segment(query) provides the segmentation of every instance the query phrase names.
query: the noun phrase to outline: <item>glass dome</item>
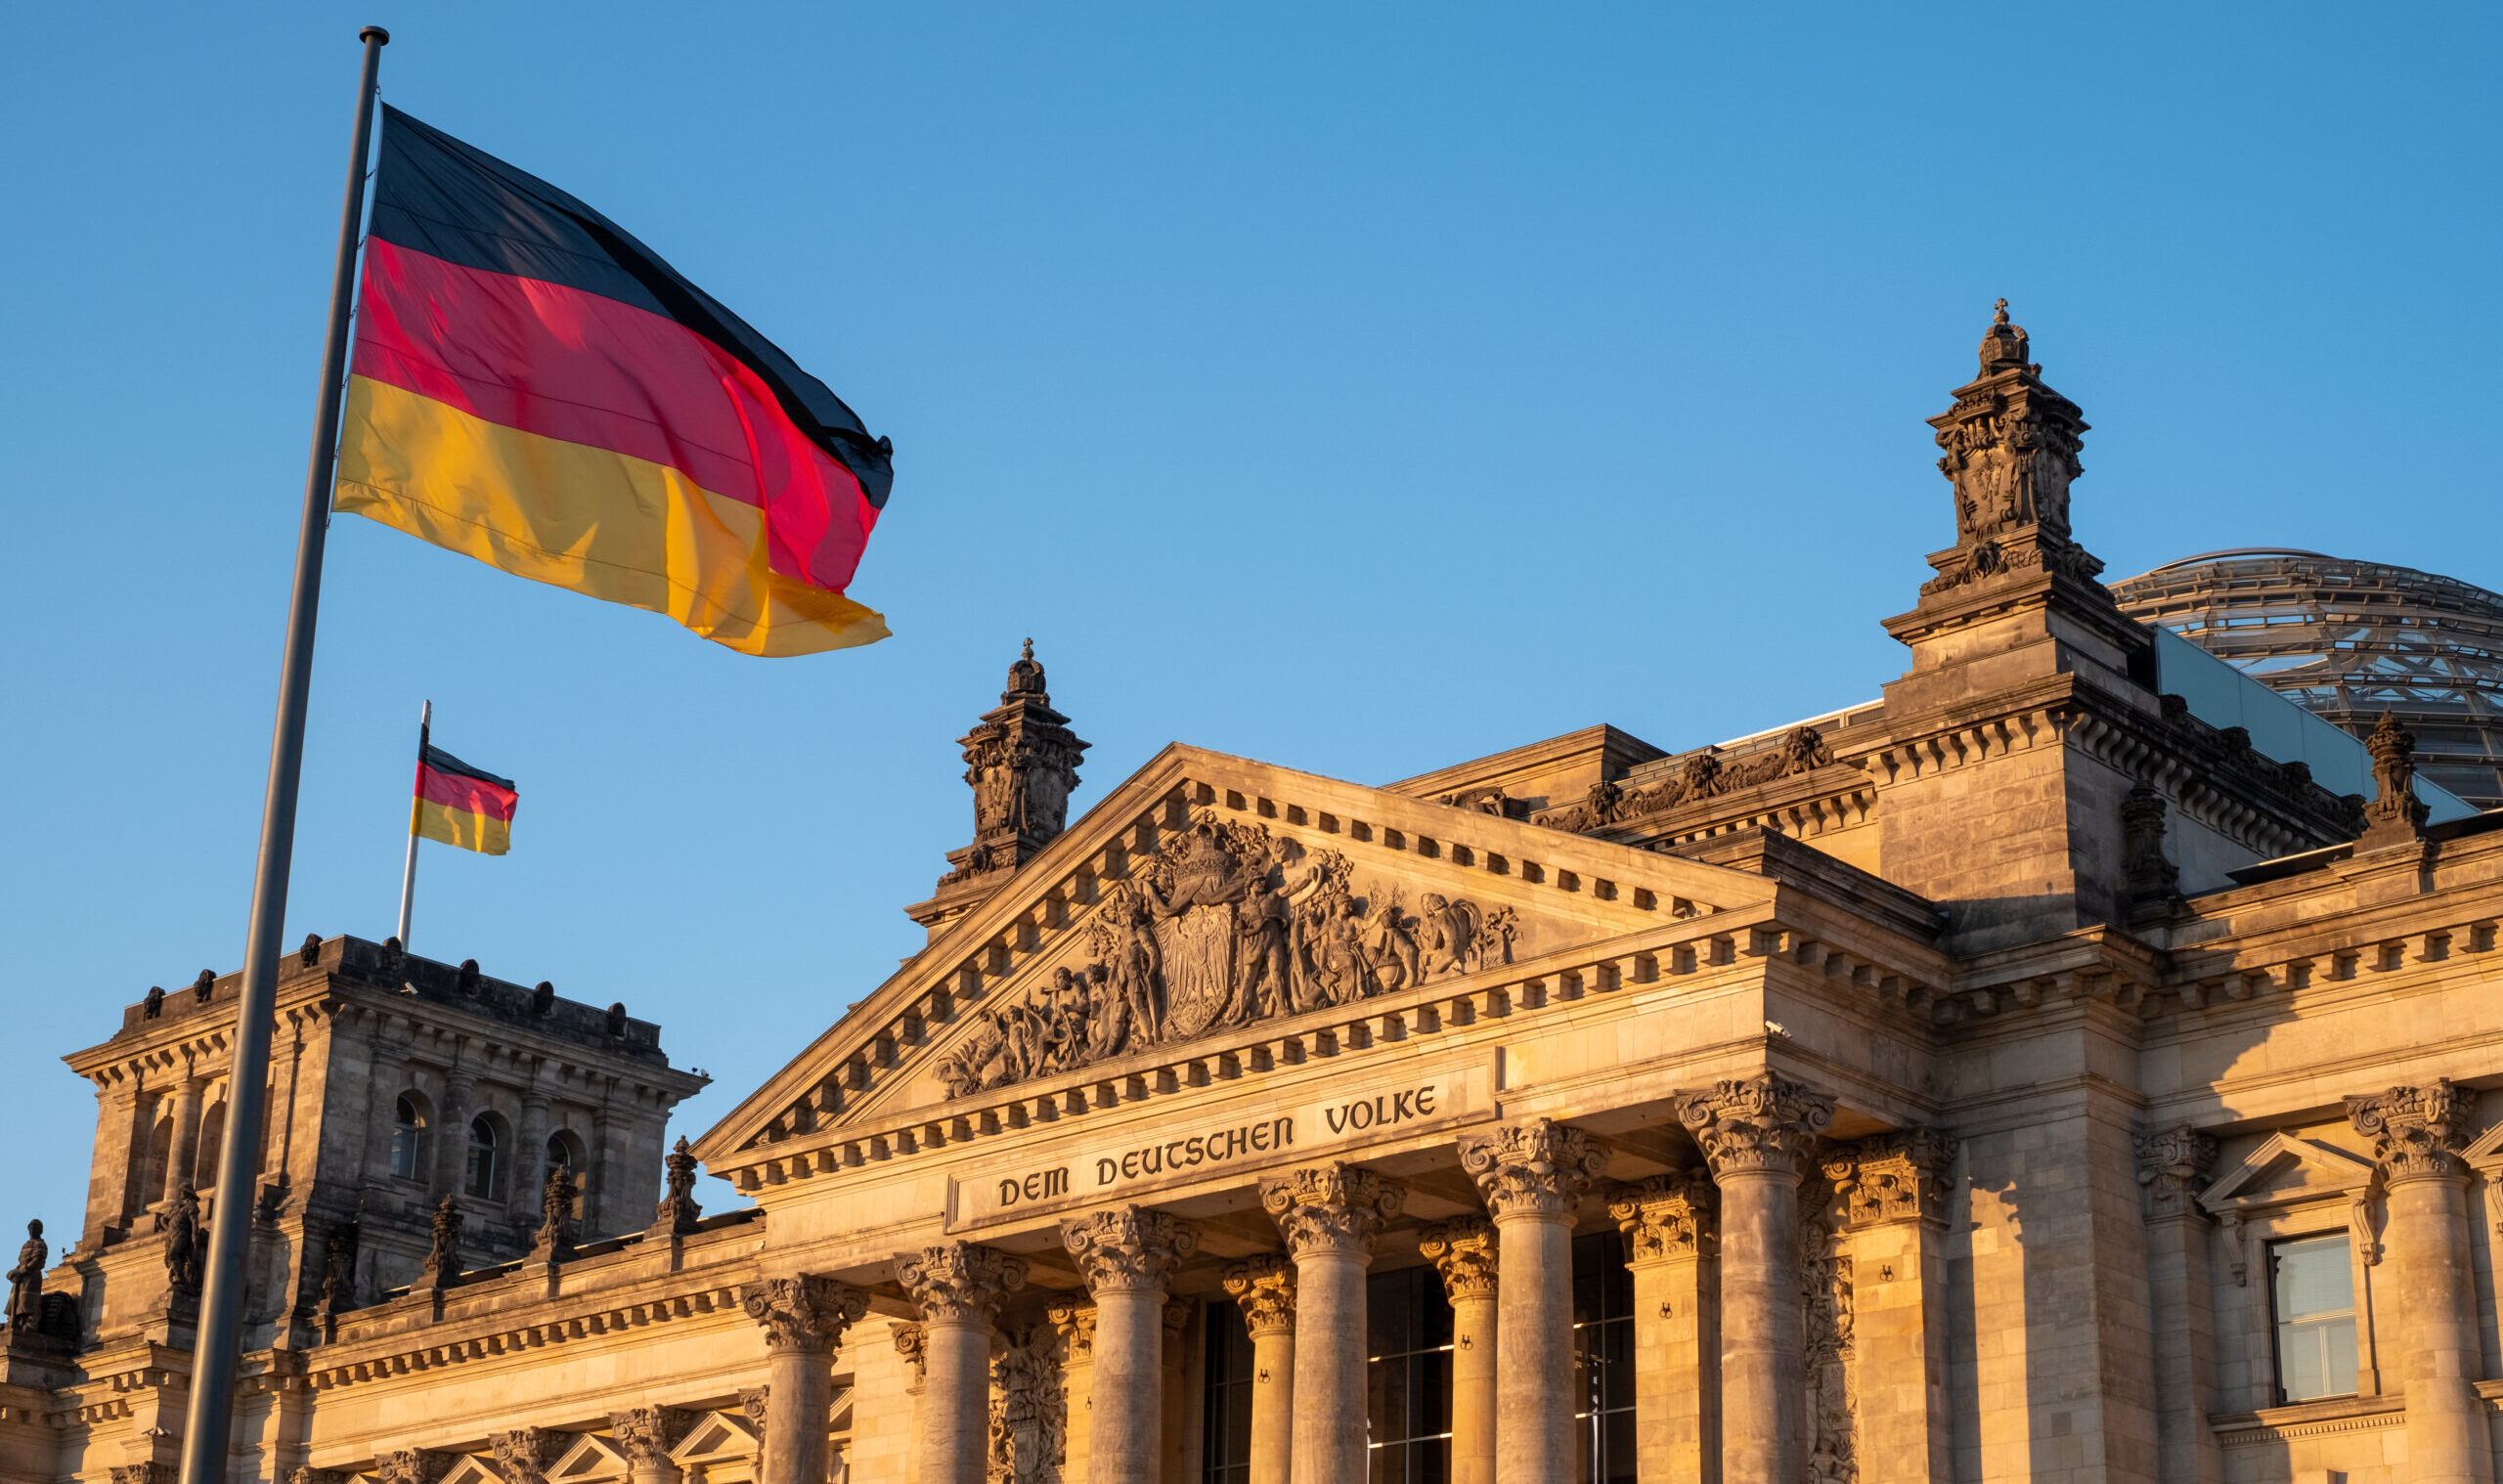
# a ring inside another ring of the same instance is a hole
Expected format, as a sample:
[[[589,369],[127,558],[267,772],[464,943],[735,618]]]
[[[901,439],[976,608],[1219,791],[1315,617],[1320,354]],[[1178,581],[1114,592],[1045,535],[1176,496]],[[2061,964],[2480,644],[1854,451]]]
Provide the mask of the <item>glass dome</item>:
[[[2408,568],[2285,548],[2246,548],[2194,555],[2111,586],[2125,612],[2173,631],[2359,739],[2386,710],[2416,734],[2419,772],[2479,808],[2503,807],[2503,596],[2471,584]]]

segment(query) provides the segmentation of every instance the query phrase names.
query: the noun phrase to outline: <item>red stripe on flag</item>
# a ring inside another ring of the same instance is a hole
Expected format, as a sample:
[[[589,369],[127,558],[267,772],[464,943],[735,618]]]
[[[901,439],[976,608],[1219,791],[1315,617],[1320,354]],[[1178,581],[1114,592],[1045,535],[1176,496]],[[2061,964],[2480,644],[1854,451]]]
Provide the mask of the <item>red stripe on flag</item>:
[[[708,491],[764,509],[772,570],[833,592],[848,587],[877,516],[852,472],[794,427],[766,384],[748,367],[702,335],[666,317],[564,285],[463,267],[377,238],[368,242],[353,372],[448,405],[489,422],[676,467]]]
[[[420,764],[416,780],[416,795],[419,799],[509,823],[517,803],[517,792],[504,789],[480,779],[440,770]]]

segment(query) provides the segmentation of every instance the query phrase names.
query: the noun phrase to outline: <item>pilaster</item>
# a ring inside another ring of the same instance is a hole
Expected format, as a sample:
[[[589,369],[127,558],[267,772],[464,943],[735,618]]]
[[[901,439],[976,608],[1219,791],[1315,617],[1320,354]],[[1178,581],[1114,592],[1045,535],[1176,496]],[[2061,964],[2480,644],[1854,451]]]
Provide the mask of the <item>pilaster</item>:
[[[1864,1477],[1893,1481],[1949,1481],[1954,1473],[1947,1384],[1948,1333],[1945,1196],[1956,1142],[1928,1129],[1915,1129],[1831,1150],[1822,1165],[1840,1207],[1842,1260],[1848,1263],[1854,1450]]]
[[[2218,1154],[2217,1141],[2186,1124],[2134,1139],[2138,1178],[2145,1200],[2150,1298],[2153,1315],[2158,1477],[2182,1484],[2215,1484],[2221,1476],[2221,1457],[2209,1423],[2214,1388],[2216,1329],[2209,1249],[2211,1220],[2195,1198],[2207,1184]]]
[[[1499,1397],[1500,1242],[1494,1224],[1482,1218],[1462,1218],[1429,1226],[1421,1233],[1420,1253],[1437,1268],[1454,1313],[1451,1393],[1451,1484],[1495,1484]]]
[[[1637,1477],[1641,1484],[1704,1484],[1719,1477],[1720,1371],[1711,1250],[1715,1188],[1706,1173],[1685,1170],[1615,1188],[1608,1200],[1608,1212],[1624,1236],[1633,1290]]]

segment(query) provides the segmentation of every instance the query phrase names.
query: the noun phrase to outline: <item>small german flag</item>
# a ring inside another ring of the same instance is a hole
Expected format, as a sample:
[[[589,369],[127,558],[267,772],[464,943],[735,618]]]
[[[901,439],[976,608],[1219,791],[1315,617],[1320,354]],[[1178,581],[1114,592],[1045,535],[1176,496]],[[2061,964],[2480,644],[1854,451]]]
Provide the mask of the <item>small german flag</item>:
[[[417,774],[412,821],[412,835],[483,853],[500,854],[508,852],[511,821],[518,801],[513,781],[489,774],[431,745],[423,745]]]

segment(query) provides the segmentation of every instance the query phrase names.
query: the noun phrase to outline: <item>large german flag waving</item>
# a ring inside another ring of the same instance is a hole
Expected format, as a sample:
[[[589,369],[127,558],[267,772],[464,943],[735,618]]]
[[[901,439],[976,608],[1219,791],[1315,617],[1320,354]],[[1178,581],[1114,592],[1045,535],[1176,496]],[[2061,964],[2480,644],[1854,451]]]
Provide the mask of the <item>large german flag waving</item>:
[[[333,504],[520,576],[667,615],[700,634],[747,654],[789,655],[871,642],[888,635],[881,616],[845,595],[891,485],[890,452],[825,385],[627,233],[571,196],[386,106]]]

